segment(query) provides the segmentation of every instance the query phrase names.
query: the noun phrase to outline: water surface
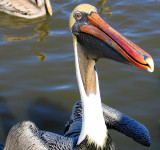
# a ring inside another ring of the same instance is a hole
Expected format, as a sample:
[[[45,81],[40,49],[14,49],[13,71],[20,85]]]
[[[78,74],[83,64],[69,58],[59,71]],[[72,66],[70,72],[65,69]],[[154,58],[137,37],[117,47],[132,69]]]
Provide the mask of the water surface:
[[[72,37],[68,25],[68,19],[73,8],[79,4],[84,3],[88,3],[96,6],[102,18],[108,22],[113,27],[132,41],[151,54],[155,62],[155,72],[151,74],[144,70],[134,67],[129,66],[108,60],[100,60],[97,65],[99,76],[102,102],[132,117],[146,126],[150,132],[152,143],[149,148],[143,146],[137,143],[116,131],[110,131],[118,150],[158,150],[160,147],[160,87],[160,38],[160,15],[159,11],[160,5],[160,0],[148,0],[144,1],[134,0],[135,1],[127,0],[118,1],[114,0],[103,1],[93,0],[52,0],[53,13],[53,17],[44,17],[32,20],[27,20],[0,13],[0,102],[0,142],[4,143],[9,130],[15,123],[25,120],[30,120],[36,123],[41,130],[48,130],[56,133],[63,134],[63,130],[66,122],[69,118],[74,104],[80,98],[75,73],[74,59]]]

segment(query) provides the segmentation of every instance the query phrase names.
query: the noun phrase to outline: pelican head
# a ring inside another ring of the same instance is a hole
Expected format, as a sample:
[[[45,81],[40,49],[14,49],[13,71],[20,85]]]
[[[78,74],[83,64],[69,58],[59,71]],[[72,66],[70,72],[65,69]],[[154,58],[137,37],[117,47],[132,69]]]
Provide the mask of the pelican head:
[[[97,10],[94,6],[87,4],[81,4],[74,9],[70,17],[70,29],[73,35],[73,39],[79,43],[85,52],[84,52],[87,57],[87,58],[97,60],[100,58],[108,58],[117,61],[129,64],[133,64],[140,68],[146,69],[150,72],[154,72],[154,63],[152,58],[149,54],[133,43],[114,29],[110,26],[98,15]],[[73,43],[76,44],[76,42]]]

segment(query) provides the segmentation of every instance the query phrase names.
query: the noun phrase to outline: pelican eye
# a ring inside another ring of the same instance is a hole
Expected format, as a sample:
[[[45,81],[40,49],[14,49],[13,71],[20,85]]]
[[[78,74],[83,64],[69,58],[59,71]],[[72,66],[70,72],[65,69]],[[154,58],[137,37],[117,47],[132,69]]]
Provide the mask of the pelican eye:
[[[82,16],[81,12],[77,11],[77,13],[76,11],[74,15],[75,19],[76,19],[80,20]]]

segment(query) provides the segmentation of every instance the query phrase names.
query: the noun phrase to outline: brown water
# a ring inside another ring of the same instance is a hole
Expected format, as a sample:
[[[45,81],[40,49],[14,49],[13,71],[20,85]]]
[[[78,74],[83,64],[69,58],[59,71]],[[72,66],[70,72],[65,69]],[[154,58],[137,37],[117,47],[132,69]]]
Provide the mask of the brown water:
[[[45,17],[31,21],[6,15],[0,12],[0,102],[0,143],[4,143],[5,139],[10,128],[19,121],[26,120],[30,120],[36,123],[40,129],[47,130],[57,133],[63,134],[64,125],[69,118],[74,104],[79,98],[79,93],[75,73],[74,59],[72,37],[68,25],[68,19],[71,12],[76,5],[83,3],[88,3],[96,6],[101,15],[109,24],[138,45],[151,54],[155,62],[155,72],[151,74],[144,70],[107,60],[100,60],[97,65],[99,76],[102,101],[106,104],[132,117],[146,126],[150,133],[152,141],[152,145],[148,148],[136,143],[131,139],[115,131],[111,131],[112,136],[118,150],[160,150],[160,62],[160,0],[147,0],[143,1],[137,0],[123,0],[119,1],[114,0],[102,1],[98,3],[98,0],[52,0],[53,12],[53,17]]]

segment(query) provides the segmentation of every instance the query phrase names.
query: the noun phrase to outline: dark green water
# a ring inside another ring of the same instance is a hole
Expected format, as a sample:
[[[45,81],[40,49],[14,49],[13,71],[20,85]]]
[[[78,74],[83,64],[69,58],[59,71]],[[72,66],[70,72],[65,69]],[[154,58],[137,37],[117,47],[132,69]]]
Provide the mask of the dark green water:
[[[102,18],[118,31],[152,55],[155,63],[155,71],[151,73],[141,69],[114,62],[109,60],[100,60],[97,65],[99,76],[102,101],[106,104],[132,117],[146,126],[150,133],[153,144],[148,148],[138,144],[129,138],[115,131],[110,131],[118,150],[160,150],[160,0],[148,0],[144,1],[136,0],[109,0],[105,4],[105,0],[101,3],[96,0],[52,0],[53,13],[53,17],[45,17],[31,21],[6,15],[0,12],[0,142],[4,143],[8,132],[11,127],[18,122],[24,120],[30,120],[36,123],[41,130],[48,130],[56,133],[63,134],[64,125],[69,118],[74,104],[80,98],[77,84],[75,72],[73,48],[72,37],[68,25],[68,20],[71,12],[76,5],[83,3],[88,3],[96,6]],[[41,55],[42,60],[36,55]]]

